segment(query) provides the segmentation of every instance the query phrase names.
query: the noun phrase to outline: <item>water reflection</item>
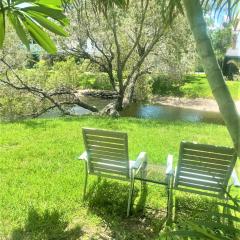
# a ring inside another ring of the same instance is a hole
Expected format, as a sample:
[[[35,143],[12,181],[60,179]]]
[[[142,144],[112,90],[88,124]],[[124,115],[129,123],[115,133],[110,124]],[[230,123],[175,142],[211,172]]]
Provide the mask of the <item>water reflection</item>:
[[[109,102],[109,100],[105,99],[95,98],[97,97],[86,96],[82,96],[81,99],[81,101],[85,102],[92,106],[94,106],[99,109],[101,109],[105,107]],[[68,111],[73,115],[79,116],[89,114],[92,112],[88,110],[77,105],[74,105],[70,107],[68,105]],[[58,117],[62,115],[61,111],[56,108],[54,109],[52,109],[41,115],[39,118],[49,118]]]
[[[159,119],[173,121],[177,120],[193,122],[202,122],[213,123],[222,124],[224,123],[220,113],[212,112],[202,111],[191,109],[187,109],[178,107],[161,105],[150,105],[135,103],[130,106],[125,110],[121,113],[121,116],[126,117],[135,117],[140,118],[155,119]]]

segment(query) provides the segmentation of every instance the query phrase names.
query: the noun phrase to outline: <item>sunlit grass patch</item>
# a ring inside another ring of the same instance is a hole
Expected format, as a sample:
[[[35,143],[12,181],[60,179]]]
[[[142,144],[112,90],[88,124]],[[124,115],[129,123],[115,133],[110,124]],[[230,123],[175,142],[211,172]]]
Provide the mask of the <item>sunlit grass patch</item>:
[[[1,183],[0,206],[0,237],[14,236],[14,239],[33,239],[34,233],[44,239],[55,234],[57,239],[60,233],[73,239],[83,239],[106,234],[116,239],[134,239],[134,232],[131,228],[140,231],[135,239],[157,239],[160,228],[165,215],[166,205],[166,193],[163,185],[149,185],[143,212],[137,206],[141,197],[140,183],[136,182],[135,200],[133,214],[128,220],[125,216],[127,205],[128,184],[118,181],[109,180],[101,182],[99,186],[95,185],[96,177],[89,177],[89,190],[96,189],[91,198],[83,204],[82,197],[84,173],[84,164],[75,159],[84,150],[81,127],[92,127],[128,132],[130,158],[134,160],[140,151],[147,151],[150,163],[165,165],[167,153],[173,153],[176,166],[178,156],[179,144],[181,140],[193,141],[218,145],[231,146],[231,141],[225,126],[219,125],[199,123],[172,122],[126,118],[115,119],[85,116],[80,118],[67,118],[32,120],[13,123],[0,123],[0,175]],[[45,229],[45,226],[55,226],[56,232]],[[30,220],[35,222],[35,226],[29,224]]]

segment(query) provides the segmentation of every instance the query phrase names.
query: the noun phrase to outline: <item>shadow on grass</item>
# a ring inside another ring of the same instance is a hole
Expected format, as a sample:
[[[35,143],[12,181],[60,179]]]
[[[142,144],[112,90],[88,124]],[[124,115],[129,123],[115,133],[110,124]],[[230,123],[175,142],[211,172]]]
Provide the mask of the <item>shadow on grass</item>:
[[[41,120],[43,121],[29,120],[27,121],[22,121],[21,124],[24,124],[26,128],[30,128],[34,129],[41,128],[47,128],[47,121],[43,120],[45,121]],[[51,127],[55,127],[53,126],[51,125]]]
[[[165,221],[165,213],[156,210],[146,211],[143,210],[145,205],[147,194],[147,190],[146,186],[140,191],[138,187],[135,187],[133,198],[133,203],[135,200],[135,207],[133,207],[131,216],[127,218],[126,216],[129,188],[129,184],[120,183],[105,179],[91,186],[86,199],[88,205],[89,211],[101,217],[106,230],[103,237],[101,234],[97,234],[94,239],[130,239],[134,240],[149,239],[158,239],[159,234]]]
[[[44,128],[48,127],[48,123],[50,123],[51,119],[50,120],[48,119],[39,119],[33,118],[31,119],[23,119],[9,120],[3,121],[0,123],[5,125],[12,124],[18,124],[23,125],[27,128],[31,128],[33,129],[40,128]],[[55,127],[56,125],[51,124],[51,127]]]
[[[72,229],[68,229],[69,223],[64,220],[62,214],[57,211],[53,211],[51,212],[46,210],[44,213],[40,214],[35,209],[31,209],[28,214],[28,218],[24,226],[13,231],[10,240],[43,240],[60,239],[75,240],[80,239],[83,233],[80,227],[78,226]]]
[[[228,202],[210,198],[204,197],[197,197],[191,194],[187,196],[177,196],[175,200],[174,221],[174,228],[172,225],[170,231],[171,233],[172,229],[175,236],[189,237],[185,239],[196,239],[196,235],[200,239],[228,239],[235,240],[240,239],[240,220],[239,209],[231,203],[231,201]],[[207,237],[207,233],[212,234],[216,238]]]

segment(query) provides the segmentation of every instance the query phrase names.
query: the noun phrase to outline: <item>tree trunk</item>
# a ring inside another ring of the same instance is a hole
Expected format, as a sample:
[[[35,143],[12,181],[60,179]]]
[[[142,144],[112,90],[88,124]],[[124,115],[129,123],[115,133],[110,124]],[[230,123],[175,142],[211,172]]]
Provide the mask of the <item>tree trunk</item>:
[[[239,125],[240,127],[239,118],[235,104],[232,98],[224,80],[223,75],[219,66],[213,50],[211,42],[209,37],[207,33],[207,27],[204,18],[201,6],[199,0],[183,0],[184,5],[187,15],[188,21],[196,43],[196,47],[206,74],[209,83],[213,94],[218,104],[219,108],[227,127],[230,134],[235,147],[238,152],[238,155],[240,155],[240,143]]]
[[[123,108],[125,108],[130,104],[133,102],[134,93],[136,82],[136,80],[138,79],[135,78],[131,79],[129,84],[126,89],[125,92],[123,100]]]
[[[104,116],[109,116],[116,117],[120,116],[119,111],[120,111],[124,108],[123,107],[124,91],[120,90],[118,92],[118,96],[116,100],[116,101],[110,103],[101,110],[99,114],[103,116],[106,115]]]
[[[124,91],[119,90],[117,99],[115,105],[116,105],[116,109],[117,111],[121,111],[123,108],[123,103],[124,95]]]

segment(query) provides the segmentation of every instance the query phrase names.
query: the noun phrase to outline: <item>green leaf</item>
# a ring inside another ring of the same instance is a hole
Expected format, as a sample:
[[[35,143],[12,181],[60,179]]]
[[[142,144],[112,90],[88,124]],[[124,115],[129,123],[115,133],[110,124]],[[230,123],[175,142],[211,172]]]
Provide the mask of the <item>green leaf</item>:
[[[49,5],[60,6],[58,7],[62,6],[62,0],[50,0],[52,1],[46,0],[38,0],[38,3],[41,4],[45,5]]]
[[[4,47],[3,46],[4,39],[5,35],[5,15],[3,10],[1,10],[0,13],[0,48]]]
[[[51,5],[60,7],[62,4],[62,0],[15,0],[14,4],[16,4],[14,5],[23,3],[27,2],[36,3],[47,5]]]
[[[57,8],[52,8],[52,6],[48,6],[42,5],[38,4],[40,5],[30,6],[25,7],[27,8],[21,8],[22,11],[33,10],[33,11],[41,13],[45,15],[46,16],[51,17],[51,18],[56,20],[62,24],[62,25],[66,25],[68,22],[68,21],[65,15],[63,14],[61,9]]]
[[[14,13],[10,11],[9,13],[8,11],[8,17],[18,36],[22,42],[27,48],[28,50],[30,49],[29,45],[29,41],[27,37],[26,33],[22,24],[18,18]]]
[[[63,28],[59,26],[53,22],[49,20],[45,17],[37,12],[29,10],[26,12],[35,20],[41,25],[45,28],[56,34],[63,36],[67,36],[68,35],[67,32],[62,29]]]
[[[14,5],[24,3],[29,2],[33,3],[37,1],[38,0],[15,0],[14,3]]]
[[[47,33],[42,30],[39,26],[30,19],[28,19],[27,16],[23,22],[25,26],[28,30],[33,39],[40,45],[43,49],[52,54],[56,53],[56,47],[54,43],[49,37]]]

